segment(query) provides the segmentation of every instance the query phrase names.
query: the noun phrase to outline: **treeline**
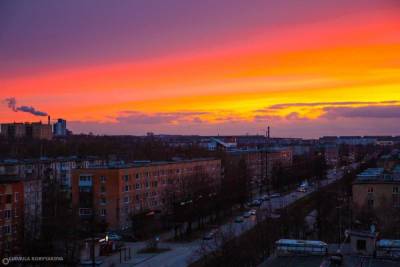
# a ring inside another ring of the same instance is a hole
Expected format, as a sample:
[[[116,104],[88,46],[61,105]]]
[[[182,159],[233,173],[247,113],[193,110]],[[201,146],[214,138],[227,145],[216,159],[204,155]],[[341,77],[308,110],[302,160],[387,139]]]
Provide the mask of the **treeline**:
[[[158,139],[147,137],[125,136],[103,136],[81,135],[74,135],[65,139],[43,140],[21,139],[9,140],[11,139],[0,138],[0,149],[2,158],[14,158],[19,159],[44,157],[95,156],[106,159],[112,157],[124,160],[167,160],[176,157],[182,157],[189,158],[213,156],[213,153],[197,146],[187,147],[172,147]]]

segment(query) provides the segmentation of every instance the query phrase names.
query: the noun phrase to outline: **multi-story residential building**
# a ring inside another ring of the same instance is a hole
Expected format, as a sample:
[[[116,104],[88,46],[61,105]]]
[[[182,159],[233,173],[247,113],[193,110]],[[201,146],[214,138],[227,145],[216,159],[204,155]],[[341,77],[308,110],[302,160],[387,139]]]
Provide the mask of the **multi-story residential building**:
[[[357,207],[366,207],[374,209],[391,207],[400,208],[400,179],[396,176],[391,173],[386,173],[385,175],[383,168],[377,168],[373,169],[368,169],[357,176],[356,181],[352,184],[353,200],[353,204]]]
[[[58,119],[56,123],[54,123],[53,128],[54,132],[54,136],[61,137],[66,136],[67,134],[67,124],[66,120],[62,119]]]
[[[109,164],[106,166],[84,169],[77,169],[73,171],[72,180],[72,198],[74,210],[78,213],[81,218],[90,217],[94,216],[101,219],[107,223],[110,229],[123,229],[130,226],[130,215],[146,211],[158,211],[162,212],[168,200],[167,199],[171,193],[178,199],[183,194],[182,190],[185,190],[183,184],[195,186],[192,180],[196,176],[201,176],[206,178],[205,183],[211,187],[219,187],[221,179],[221,161],[217,159],[206,159],[181,160],[162,162],[136,162],[132,164]]]
[[[330,166],[337,166],[339,162],[339,147],[336,145],[326,145],[324,151],[325,160],[327,165]]]
[[[23,218],[24,214],[24,189],[23,182],[17,177],[13,175],[0,175],[0,256],[14,255],[21,251],[21,247],[23,235],[24,222]]]
[[[53,136],[52,128],[50,122],[47,124],[42,124],[42,122],[37,122],[33,123],[10,123],[1,125],[1,135],[8,138],[27,138],[40,139],[51,140]]]

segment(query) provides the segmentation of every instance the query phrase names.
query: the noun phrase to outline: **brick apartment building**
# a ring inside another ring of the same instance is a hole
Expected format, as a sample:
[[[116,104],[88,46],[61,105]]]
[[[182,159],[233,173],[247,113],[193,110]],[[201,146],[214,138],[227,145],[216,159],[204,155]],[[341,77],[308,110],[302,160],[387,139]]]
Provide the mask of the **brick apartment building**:
[[[23,235],[24,222],[23,218],[24,212],[24,187],[22,181],[14,176],[2,175],[0,177],[0,255],[5,256],[10,255],[14,255],[20,251],[21,251],[21,247]]]
[[[110,229],[124,229],[130,226],[130,215],[147,211],[162,211],[163,207],[166,203],[167,194],[171,192],[175,192],[179,195],[180,186],[196,175],[202,175],[208,178],[208,183],[213,186],[219,186],[221,178],[221,161],[216,159],[196,159],[192,160],[183,160],[163,162],[136,162],[132,164],[118,164],[86,169],[77,169],[73,171],[72,178],[72,200],[74,209],[82,219],[95,216],[101,220],[105,221]]]

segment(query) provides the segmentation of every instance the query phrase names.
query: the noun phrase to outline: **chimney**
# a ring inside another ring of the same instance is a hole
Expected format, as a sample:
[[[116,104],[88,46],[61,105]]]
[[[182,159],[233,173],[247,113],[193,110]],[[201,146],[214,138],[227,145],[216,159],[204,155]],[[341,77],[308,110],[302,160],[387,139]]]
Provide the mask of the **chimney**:
[[[50,125],[50,119],[51,119],[49,115],[48,117],[48,125]]]

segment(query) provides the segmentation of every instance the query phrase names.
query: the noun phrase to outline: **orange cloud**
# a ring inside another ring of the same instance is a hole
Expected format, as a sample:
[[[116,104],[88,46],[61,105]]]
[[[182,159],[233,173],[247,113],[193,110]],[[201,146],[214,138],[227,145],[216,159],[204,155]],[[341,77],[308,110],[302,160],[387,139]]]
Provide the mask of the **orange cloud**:
[[[167,112],[206,112],[200,118],[213,123],[220,117],[216,114],[231,115],[250,121],[254,116],[254,110],[270,105],[291,102],[348,101],[373,101],[398,100],[400,80],[400,36],[398,32],[400,21],[396,13],[386,11],[339,19],[335,21],[278,29],[251,29],[257,35],[250,39],[240,41],[218,49],[195,54],[188,53],[139,62],[116,63],[111,65],[50,71],[37,76],[0,80],[0,94],[2,98],[12,96],[34,102],[56,116],[65,117],[72,120],[84,120],[111,121],[123,110],[131,110],[148,114]],[[292,107],[278,116],[296,114],[310,118],[318,118],[322,113],[321,109],[299,107]],[[0,120],[4,121],[9,119],[7,111],[3,110],[0,114]]]

